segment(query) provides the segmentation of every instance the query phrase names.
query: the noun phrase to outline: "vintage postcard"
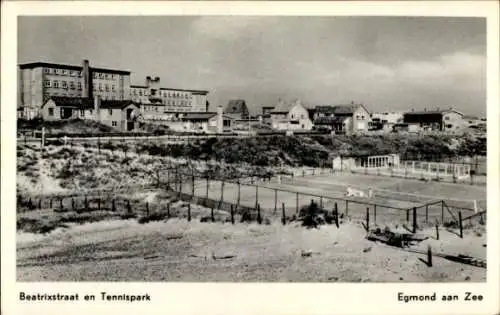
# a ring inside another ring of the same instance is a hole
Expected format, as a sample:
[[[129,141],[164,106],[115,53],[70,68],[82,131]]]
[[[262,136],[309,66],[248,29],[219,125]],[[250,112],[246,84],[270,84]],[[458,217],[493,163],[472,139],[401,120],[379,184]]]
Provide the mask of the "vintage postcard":
[[[500,312],[498,282],[498,158],[498,4],[491,2],[365,2],[363,7],[352,2],[8,2],[2,4],[2,314],[134,313],[211,314],[496,314]]]

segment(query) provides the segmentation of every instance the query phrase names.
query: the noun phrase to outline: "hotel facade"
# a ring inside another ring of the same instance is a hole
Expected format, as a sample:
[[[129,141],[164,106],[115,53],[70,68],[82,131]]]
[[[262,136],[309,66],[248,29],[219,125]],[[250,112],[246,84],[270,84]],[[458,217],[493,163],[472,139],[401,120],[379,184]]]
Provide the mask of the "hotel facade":
[[[18,68],[18,117],[30,119],[41,116],[42,106],[53,97],[83,98],[91,100],[100,99],[104,101],[131,101],[135,102],[144,116],[152,115],[159,116],[166,112],[206,112],[208,108],[208,91],[200,90],[179,89],[160,87],[160,78],[146,77],[146,85],[131,85],[131,71],[90,67],[88,59],[83,61],[81,66],[41,62],[20,64]]]

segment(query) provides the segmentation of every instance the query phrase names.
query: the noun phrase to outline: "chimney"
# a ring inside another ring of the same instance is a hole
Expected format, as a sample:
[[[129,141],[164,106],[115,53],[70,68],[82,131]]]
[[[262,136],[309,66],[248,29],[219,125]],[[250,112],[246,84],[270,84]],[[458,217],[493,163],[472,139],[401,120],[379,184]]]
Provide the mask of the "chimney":
[[[84,98],[91,98],[92,96],[92,90],[91,92],[92,86],[89,65],[89,61],[85,59],[82,63],[82,75],[83,81],[82,88],[82,92],[81,96]]]
[[[223,108],[220,104],[217,108],[217,133],[223,133]]]
[[[100,116],[101,100],[99,95],[95,95],[94,98],[94,103],[95,119],[98,121],[100,121]]]

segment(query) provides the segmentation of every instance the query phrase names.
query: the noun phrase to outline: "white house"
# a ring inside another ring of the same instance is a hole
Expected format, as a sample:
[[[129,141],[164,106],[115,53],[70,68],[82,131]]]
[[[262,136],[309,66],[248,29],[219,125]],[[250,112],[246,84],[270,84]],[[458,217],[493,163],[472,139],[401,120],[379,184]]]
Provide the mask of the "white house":
[[[293,101],[295,102],[287,103],[280,99],[278,105],[270,112],[271,120],[271,125],[273,129],[282,130],[311,130],[313,125],[308,112],[306,108],[304,108],[299,100]]]

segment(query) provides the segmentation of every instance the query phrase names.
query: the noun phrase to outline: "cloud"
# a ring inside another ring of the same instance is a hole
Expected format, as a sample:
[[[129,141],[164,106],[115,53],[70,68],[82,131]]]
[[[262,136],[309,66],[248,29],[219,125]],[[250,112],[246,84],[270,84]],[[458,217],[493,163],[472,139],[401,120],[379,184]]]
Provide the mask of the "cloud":
[[[213,38],[223,40],[235,40],[246,34],[248,35],[253,34],[260,33],[270,21],[268,18],[257,16],[239,16],[236,18],[233,16],[206,16],[198,19],[192,23],[191,28],[194,32]]]
[[[436,59],[431,61],[408,61],[402,64],[397,70],[398,75],[402,78],[421,82],[431,79],[445,79],[449,81],[454,79],[468,77],[474,80],[478,79],[484,75],[485,65],[486,59],[482,56],[468,53],[458,52],[456,53],[447,55],[443,55]]]

